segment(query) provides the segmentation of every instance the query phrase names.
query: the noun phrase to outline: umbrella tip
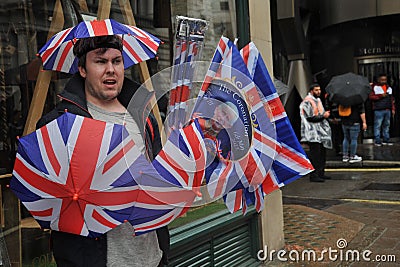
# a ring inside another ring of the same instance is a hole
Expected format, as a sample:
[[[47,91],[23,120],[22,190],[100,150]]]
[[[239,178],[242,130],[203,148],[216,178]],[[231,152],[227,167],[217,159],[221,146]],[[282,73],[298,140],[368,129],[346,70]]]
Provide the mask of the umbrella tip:
[[[35,54],[37,55],[35,56],[40,57],[40,54],[38,53]]]
[[[19,140],[20,138],[20,136],[16,136],[16,139]]]
[[[6,184],[6,188],[9,188],[10,186],[10,184]]]

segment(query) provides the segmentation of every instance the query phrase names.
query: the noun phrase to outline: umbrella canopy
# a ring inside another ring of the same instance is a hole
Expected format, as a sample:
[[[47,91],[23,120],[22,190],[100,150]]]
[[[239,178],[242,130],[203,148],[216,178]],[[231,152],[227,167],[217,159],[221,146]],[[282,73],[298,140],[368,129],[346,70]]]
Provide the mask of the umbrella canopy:
[[[40,50],[38,54],[42,59],[44,69],[64,72],[69,73],[76,73],[78,70],[77,66],[78,60],[73,53],[73,47],[78,39],[98,36],[115,35],[119,35],[123,40],[123,55],[125,68],[154,57],[158,49],[160,42],[158,38],[134,26],[122,24],[112,19],[106,19],[104,20],[84,21],[73,27],[64,30],[54,35]]]
[[[367,99],[371,89],[369,82],[367,78],[353,73],[348,73],[336,76],[332,78],[326,88],[326,92],[329,93],[329,97],[331,101],[344,106],[349,106],[364,103]]]
[[[41,226],[43,228],[66,232],[84,236],[95,237],[104,233],[124,222],[129,221],[134,225],[143,224],[150,225],[149,229],[154,229],[164,225],[185,212],[187,208],[194,200],[196,195],[191,188],[184,188],[162,178],[155,169],[140,152],[127,132],[124,126],[95,120],[71,114],[66,112],[60,117],[25,137],[20,138],[20,142],[11,181],[11,188]]]

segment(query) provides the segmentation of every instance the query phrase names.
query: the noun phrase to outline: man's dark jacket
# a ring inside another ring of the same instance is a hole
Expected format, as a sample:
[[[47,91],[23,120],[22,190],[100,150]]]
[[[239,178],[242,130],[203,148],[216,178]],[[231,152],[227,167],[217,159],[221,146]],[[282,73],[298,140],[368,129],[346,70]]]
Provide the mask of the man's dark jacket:
[[[54,256],[58,267],[68,266],[97,267],[106,266],[107,258],[107,247],[106,234],[96,239],[52,230],[51,239],[51,243]],[[153,94],[145,90],[138,90],[139,84],[125,78],[121,92],[118,97],[121,104],[126,107],[136,122],[144,137],[145,145],[148,155],[152,160],[162,148],[157,122],[150,112],[149,117],[145,116],[146,107]],[[88,111],[84,88],[84,80],[79,74],[75,74],[68,82],[63,91],[59,96],[61,100],[53,110],[42,117],[37,124],[37,128],[41,127],[60,116],[66,111],[78,115],[91,118],[92,117]],[[157,230],[157,234],[160,248],[163,252],[163,256],[161,264],[167,264],[168,261],[167,256],[169,248],[169,233],[166,226]],[[136,256],[132,255],[132,262]],[[132,98],[135,93],[135,99]]]

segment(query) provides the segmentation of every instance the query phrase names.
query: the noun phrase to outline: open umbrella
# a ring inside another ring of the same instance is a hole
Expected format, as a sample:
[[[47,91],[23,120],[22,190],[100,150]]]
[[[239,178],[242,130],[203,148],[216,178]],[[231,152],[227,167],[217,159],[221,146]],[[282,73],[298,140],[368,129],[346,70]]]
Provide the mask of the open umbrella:
[[[119,35],[123,40],[123,55],[125,68],[154,57],[158,49],[160,42],[158,38],[134,26],[122,24],[112,19],[107,19],[103,20],[85,21],[73,27],[64,30],[54,35],[40,50],[38,54],[42,59],[43,63],[43,68],[47,70],[52,70],[75,74],[78,70],[77,66],[78,60],[73,53],[73,47],[78,39],[98,36],[115,35]]]
[[[67,113],[32,133],[20,139],[11,184],[11,188],[41,226],[41,227],[90,237],[98,236],[126,221],[130,221],[134,226],[142,227],[138,233],[161,227],[185,212],[196,196],[191,187],[178,186],[167,179],[162,178],[152,165],[146,160],[129,136],[124,126],[95,120]]]
[[[367,99],[371,89],[368,79],[365,77],[348,72],[350,73],[334,76],[330,81],[326,88],[326,92],[329,93],[329,97],[331,101],[344,106],[349,106],[364,103]]]

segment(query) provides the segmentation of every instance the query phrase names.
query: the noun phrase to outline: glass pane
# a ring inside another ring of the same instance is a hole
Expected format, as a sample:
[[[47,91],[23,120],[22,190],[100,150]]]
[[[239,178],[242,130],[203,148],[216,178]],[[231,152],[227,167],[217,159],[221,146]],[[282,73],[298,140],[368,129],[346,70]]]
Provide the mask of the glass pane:
[[[71,75],[53,72],[49,84],[44,83],[37,78],[41,72],[42,61],[36,56],[39,50],[53,33],[75,25],[82,19],[81,15],[96,17],[100,0],[23,0],[1,0],[0,5],[0,162],[0,201],[0,265],[25,266],[55,266],[49,246],[49,230],[42,230],[30,214],[20,203],[9,187],[18,142],[17,137],[23,135],[35,89],[48,90],[43,109],[43,113],[47,113],[54,108],[58,100],[57,96],[61,91]],[[171,12],[165,8],[159,11],[163,14],[168,11],[168,18],[158,19],[159,25],[155,28],[154,16],[158,18],[155,6],[159,1],[132,0],[131,3],[137,26],[159,37],[164,43],[158,51],[158,58],[147,61],[151,75],[170,66],[173,53],[170,48],[174,38],[175,16],[180,15],[203,19],[211,22],[205,38],[205,44],[202,59],[206,61],[210,60],[221,35],[234,39],[237,35],[235,1],[229,0],[220,2],[199,0],[181,1],[171,1]],[[206,213],[198,208],[189,214],[194,220],[201,216],[224,209],[224,205],[220,200],[207,207]],[[112,1],[111,6],[110,17],[120,22],[124,22],[123,14],[119,6],[120,1]],[[126,72],[127,76],[139,81],[138,66],[134,66]],[[61,10],[56,10],[56,3],[61,3]],[[87,7],[81,3],[87,3]]]
[[[0,266],[56,266],[49,245],[49,230],[40,229],[39,225],[19,201],[9,187],[11,175],[13,169],[18,142],[16,137],[24,135],[24,130],[35,88],[48,91],[44,104],[43,113],[51,111],[58,101],[57,95],[61,92],[71,75],[52,71],[49,85],[38,79],[42,65],[41,59],[37,57],[38,51],[54,33],[77,24],[81,19],[82,14],[96,17],[100,1],[64,0],[1,0],[0,6],[0,148]],[[159,37],[152,24],[152,5],[143,0],[141,6],[132,0],[134,11],[141,11],[140,15],[135,15],[137,25]],[[119,6],[120,1],[112,1],[110,17],[120,22],[124,22],[121,10]],[[154,73],[158,70],[158,61],[154,60],[151,64],[150,71]],[[136,71],[129,71],[126,73],[139,81],[139,76]],[[169,63],[169,52],[160,61]],[[86,2],[88,10],[83,10],[79,3]],[[61,10],[56,10],[56,3],[61,3]],[[168,29],[160,29],[164,33],[168,33]],[[168,44],[168,34],[165,39]]]
[[[201,51],[201,57],[196,59],[207,63],[195,65],[200,68],[200,66],[208,68],[210,62],[213,56],[218,43],[222,35],[233,40],[237,37],[236,0],[221,1],[189,0],[187,1],[179,0],[177,1],[171,1],[171,11],[172,29],[171,42],[173,45],[173,55],[175,59],[180,56],[178,51],[185,51],[182,41],[189,47],[190,42],[190,38],[184,39],[184,29],[182,32],[181,16],[197,19],[205,20],[209,23],[204,35],[204,41],[198,41],[194,35],[193,39]],[[175,220],[169,227],[172,229],[208,216],[222,210],[227,210],[222,199],[216,201],[211,199],[205,185],[201,189],[202,196],[198,197],[192,208],[182,217]],[[201,84],[196,88],[196,84],[192,84],[194,90],[198,90]],[[190,68],[190,65],[186,64],[183,68]],[[199,45],[203,42],[203,46]],[[199,79],[194,82],[199,82]],[[191,93],[191,96],[196,95]]]

